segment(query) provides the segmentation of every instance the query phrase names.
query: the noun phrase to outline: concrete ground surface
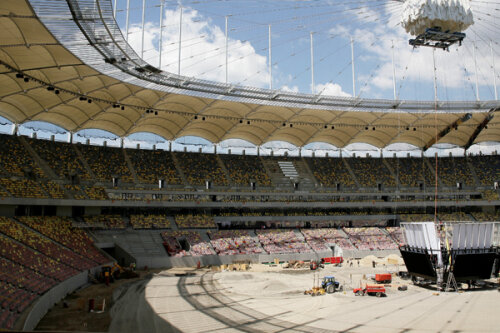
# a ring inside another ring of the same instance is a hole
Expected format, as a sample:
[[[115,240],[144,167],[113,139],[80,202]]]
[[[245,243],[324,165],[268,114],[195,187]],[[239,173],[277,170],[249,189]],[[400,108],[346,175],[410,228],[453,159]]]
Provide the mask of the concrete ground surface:
[[[110,308],[112,308],[117,297],[113,295],[121,295],[122,290],[128,291],[131,287],[141,283],[145,284],[153,273],[160,271],[158,270],[146,271],[136,271],[140,276],[139,278],[118,280],[108,286],[104,284],[94,284],[78,290],[70,294],[53,306],[37,325],[35,331],[69,331],[92,332],[107,332],[111,321],[110,312]],[[102,309],[103,300],[105,300],[105,311],[101,313],[89,312],[89,299],[95,299],[95,309]],[[21,330],[22,324],[16,329]]]
[[[115,304],[111,310],[112,320],[108,330],[113,332],[323,332],[500,332],[500,292],[495,289],[478,288],[470,291],[439,293],[433,289],[414,286],[407,280],[395,279],[391,285],[386,285],[387,297],[355,296],[350,288],[370,283],[370,277],[376,273],[399,270],[397,265],[385,265],[379,261],[376,268],[372,268],[370,260],[364,260],[358,265],[357,261],[340,267],[328,266],[316,273],[307,269],[297,270],[284,269],[279,266],[253,265],[249,271],[216,271],[209,269],[173,269],[154,274],[152,278],[135,284],[115,295]],[[321,278],[326,275],[334,275],[345,287],[345,291],[313,297],[302,293],[313,286],[314,277]],[[397,286],[408,285],[408,291],[399,291]]]

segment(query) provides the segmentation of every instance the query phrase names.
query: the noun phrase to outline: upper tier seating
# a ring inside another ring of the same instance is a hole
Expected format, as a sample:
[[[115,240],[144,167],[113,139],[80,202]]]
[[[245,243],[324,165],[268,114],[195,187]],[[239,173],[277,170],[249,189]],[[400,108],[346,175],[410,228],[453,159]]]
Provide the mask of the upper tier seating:
[[[65,198],[64,190],[60,186],[60,185],[52,181],[47,181],[43,182],[26,179],[15,180],[7,178],[0,178],[0,184],[11,193],[13,197],[30,198],[37,198],[41,199],[46,198],[62,199]]]
[[[495,221],[498,222],[500,221],[500,214],[495,214],[480,212],[473,212],[472,215],[475,219],[475,220],[483,222]]]
[[[0,149],[0,196],[7,196],[29,198],[56,198],[104,200],[108,199],[104,189],[91,185],[105,181],[107,188],[113,177],[119,177],[118,185],[122,190],[134,181],[129,165],[135,170],[138,182],[148,184],[156,184],[160,178],[177,187],[187,185],[204,186],[207,180],[216,187],[233,185],[248,186],[251,181],[255,181],[262,191],[267,191],[261,187],[273,187],[266,169],[268,160],[285,161],[306,162],[311,172],[323,187],[334,187],[338,184],[347,190],[354,188],[357,180],[361,187],[372,187],[380,183],[389,187],[395,186],[397,177],[402,187],[418,187],[424,183],[428,191],[435,183],[435,158],[347,158],[271,157],[219,154],[170,152],[154,150],[126,149],[64,143],[6,135],[0,135],[1,142]],[[500,155],[490,156],[440,157],[438,161],[439,186],[455,187],[457,182],[470,186],[477,185],[492,186],[495,181],[500,181]],[[25,149],[24,139],[32,147],[35,152],[44,162],[42,167],[49,166],[59,179],[45,180],[52,172],[46,175],[35,161],[40,160],[31,154],[31,148]],[[78,175],[81,184],[77,185],[64,184],[62,179],[74,174]],[[494,192],[484,192],[483,198],[487,200],[498,200]],[[410,200],[429,200],[420,196]],[[185,175],[186,184],[183,184],[181,173]],[[127,163],[125,155],[129,157],[131,164]],[[406,200],[407,196],[403,196],[400,201]],[[137,189],[145,188],[140,185]]]
[[[35,151],[51,168],[59,177],[64,178],[71,175],[78,175],[83,180],[89,180],[91,177],[83,165],[75,149],[73,144],[60,142],[55,143],[50,141],[37,139],[28,139],[28,141]]]
[[[289,230],[275,229],[271,229],[267,230],[257,230],[256,233],[265,251],[270,254],[288,254],[297,253],[312,252],[311,247],[303,240],[298,238],[294,231]]]
[[[175,215],[175,222],[179,228],[215,228],[216,226],[213,217],[209,215],[205,214],[200,214],[196,215],[190,214],[184,215]]]
[[[146,229],[159,228],[157,229],[164,228],[170,228],[170,220],[164,215],[136,215],[130,215],[130,223],[134,229]]]
[[[221,230],[219,231],[209,231],[208,234],[211,240],[211,244],[218,255],[254,254],[264,253],[264,251],[258,242],[256,242],[254,238],[250,236],[248,230]]]
[[[312,158],[310,159],[306,159],[309,163],[311,169],[318,182],[324,186],[329,187],[334,187],[338,184],[342,184],[342,186],[348,187],[352,187],[356,184],[354,180],[347,169],[342,158]]]
[[[425,222],[434,221],[434,217],[432,215],[428,214],[399,214],[399,217],[402,222]]]
[[[133,178],[124,159],[123,151],[118,148],[113,148],[97,146],[81,145],[78,147],[95,176],[97,181],[111,182],[113,177],[119,177],[120,182],[129,183],[133,183]]]
[[[211,181],[213,186],[227,186],[228,182],[223,170],[219,165],[217,155],[213,154],[182,153],[181,153],[177,153],[176,156],[180,166],[184,173],[189,184],[197,186],[204,186],[206,181]]]
[[[457,212],[453,213],[438,213],[438,218],[440,221],[447,222],[447,221],[456,222],[465,221],[470,222],[474,221],[474,220],[471,215],[467,214],[463,212]]]
[[[493,186],[494,182],[500,182],[500,155],[492,155],[488,156],[469,156],[468,160],[472,163],[480,184],[484,185]]]
[[[399,180],[401,186],[410,187],[417,187],[421,184],[425,184],[428,186],[432,186],[435,182],[435,178],[432,173],[428,166],[427,161],[423,158],[418,158],[411,157],[407,158],[388,158],[387,161],[392,167],[395,173]]]
[[[383,159],[379,158],[351,158],[347,160],[352,170],[361,186],[369,186],[373,187],[380,183],[386,186],[394,187],[397,184],[394,178],[383,162]]]
[[[136,172],[139,182],[151,184],[157,184],[160,179],[165,180],[166,184],[171,184],[178,185],[182,184],[182,180],[175,166],[171,153],[159,150],[151,150],[127,149],[126,152],[129,157],[134,169]]]
[[[443,158],[438,158],[438,176],[442,183],[446,186],[456,186],[457,182],[467,185],[474,185],[474,178],[466,162],[466,159],[462,157],[447,157]]]
[[[259,156],[233,155],[220,155],[221,158],[229,174],[231,180],[234,184],[241,185],[249,185],[251,181],[256,182],[260,186],[271,186],[271,180],[267,174]]]
[[[64,189],[58,184],[52,181],[48,181],[46,182],[40,182],[40,184],[45,191],[47,193],[48,193],[51,198],[57,199],[61,199],[65,198]]]
[[[383,250],[396,249],[398,248],[397,244],[393,242],[389,236],[382,232],[382,230],[376,227],[361,227],[359,228],[345,228],[343,229],[346,233],[353,244],[360,250]]]
[[[11,196],[10,193],[9,193],[5,190],[4,190],[2,186],[3,186],[1,180],[0,183],[0,198],[10,197]]]
[[[50,197],[43,189],[39,182],[32,180],[28,179],[14,180],[6,178],[0,178],[0,184],[15,197],[26,198],[36,198],[41,199]]]
[[[86,258],[91,260],[97,264],[103,264],[111,261],[106,257],[95,247],[92,239],[82,230],[77,228],[73,228],[69,218],[52,216],[53,217],[45,216],[37,216],[35,217],[18,217],[18,220],[55,241],[67,247]]]
[[[492,200],[498,200],[499,198],[499,194],[497,190],[484,190],[482,194],[482,199],[491,201]]]
[[[172,230],[160,233],[165,243],[168,254],[175,257],[192,256],[215,255],[215,252],[210,244],[210,243],[203,241],[199,233],[195,231],[177,230]],[[183,250],[180,244],[180,240],[186,240],[190,246],[188,251]]]
[[[64,187],[67,193],[70,193],[70,196],[77,200],[83,200],[87,199],[87,197],[84,192],[82,186],[78,185],[74,185],[66,184]]]
[[[345,250],[354,250],[355,248],[348,239],[344,236],[340,230],[332,228],[323,228],[319,229],[302,229],[301,231],[305,238],[307,242],[314,251],[328,251],[332,245],[336,245]]]
[[[85,193],[87,197],[91,200],[108,200],[109,198],[104,188],[99,186],[87,187],[81,186]]]
[[[126,229],[126,223],[121,216],[117,215],[96,215],[94,216],[85,216],[84,219],[86,223],[93,227],[103,229]]]
[[[35,163],[23,145],[16,136],[0,134],[0,170],[2,170],[9,176],[25,176],[25,171],[30,170],[37,177],[44,177],[44,173]]]

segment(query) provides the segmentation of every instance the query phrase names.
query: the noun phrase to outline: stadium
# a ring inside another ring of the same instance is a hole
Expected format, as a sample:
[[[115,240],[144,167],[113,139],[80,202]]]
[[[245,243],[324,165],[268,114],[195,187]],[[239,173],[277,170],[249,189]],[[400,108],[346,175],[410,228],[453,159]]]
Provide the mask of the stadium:
[[[265,1],[65,0],[4,0],[0,2],[0,284],[0,330],[163,332],[247,331],[256,332],[498,332],[500,244],[500,120],[496,82],[500,72],[497,15],[500,5],[494,1],[382,0],[323,2],[309,1]]]

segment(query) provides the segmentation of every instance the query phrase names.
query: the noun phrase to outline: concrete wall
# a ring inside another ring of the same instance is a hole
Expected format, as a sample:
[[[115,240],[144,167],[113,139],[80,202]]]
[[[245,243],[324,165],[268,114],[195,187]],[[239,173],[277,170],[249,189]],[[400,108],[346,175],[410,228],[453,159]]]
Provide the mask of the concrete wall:
[[[16,206],[14,205],[0,205],[0,216],[11,217],[15,216],[15,210]]]
[[[88,283],[88,272],[85,271],[62,282],[48,291],[35,301],[24,323],[23,330],[26,331],[32,331],[36,327],[38,323],[53,305],[58,302],[68,294]],[[100,267],[97,267],[90,270],[92,275],[94,275],[96,271],[100,271]]]
[[[334,256],[331,251],[329,252],[315,253],[315,252],[296,254],[266,254],[260,255],[256,254],[252,255],[229,255],[221,256],[213,255],[197,257],[178,257],[158,256],[154,257],[150,256],[135,256],[137,267],[141,269],[145,266],[152,268],[190,267],[195,267],[199,261],[202,266],[213,265],[229,264],[240,261],[247,261],[253,263],[263,263],[274,262],[275,258],[280,261],[301,260],[305,261],[312,260],[318,260],[324,257]],[[385,257],[391,254],[399,254],[399,250],[363,251],[352,251],[344,250],[344,258],[362,258],[369,255],[373,255],[380,258]]]
[[[86,206],[85,209],[85,215],[90,215],[88,216],[95,215],[100,215],[101,213],[101,207]]]
[[[280,261],[301,260],[307,261],[310,260],[318,260],[323,257],[334,256],[331,251],[318,254],[314,252],[295,254],[270,254],[230,255],[221,256],[215,255],[210,255],[198,257],[193,257],[189,256],[185,257],[173,257],[163,256],[159,257],[145,256],[135,256],[137,267],[142,269],[145,265],[151,268],[191,267],[197,266],[198,260],[202,266],[213,265],[230,264],[234,262],[245,261],[253,263],[261,263],[274,262],[275,258]]]
[[[114,259],[121,265],[125,267],[129,267],[131,263],[136,262],[135,258],[131,255],[125,250],[117,244],[114,244],[114,251],[115,257]]]
[[[70,217],[72,216],[72,207],[70,206],[58,206],[57,209],[57,216]]]

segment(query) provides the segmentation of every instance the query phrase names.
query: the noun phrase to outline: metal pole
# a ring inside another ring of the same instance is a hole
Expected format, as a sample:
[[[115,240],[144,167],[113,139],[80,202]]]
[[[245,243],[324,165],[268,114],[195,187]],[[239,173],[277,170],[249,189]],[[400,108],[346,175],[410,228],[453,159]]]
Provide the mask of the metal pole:
[[[355,75],[355,71],[354,56],[354,43],[351,35],[350,39],[351,43],[351,57],[352,71],[352,75],[353,93],[353,97],[357,96],[356,95]]]
[[[478,81],[477,60],[476,62],[476,45],[477,44],[473,43],[473,53],[475,68],[475,76],[476,94],[476,100],[478,101],[480,100],[479,96]]]
[[[116,19],[117,6],[118,0],[114,0],[113,15],[114,18]]]
[[[143,0],[142,15],[142,31],[141,48],[141,58],[144,59],[144,41],[145,23],[145,8],[146,0]]]
[[[398,99],[397,98],[396,89],[396,80],[395,71],[394,54],[394,42],[392,41],[391,40],[392,44],[392,59],[393,77],[393,86],[394,100]]]
[[[158,67],[161,71],[162,53],[162,44],[163,28],[163,24],[164,8],[164,4],[165,0],[161,0],[160,7],[160,26],[159,45],[159,65]]]
[[[269,53],[269,87],[272,91],[272,56],[271,31],[271,25],[268,26],[269,40],[269,47],[268,45],[269,51],[268,49]]]
[[[129,31],[129,24],[130,6],[130,0],[127,0],[126,17],[126,40],[128,43]]]
[[[184,8],[180,7],[180,14],[179,33],[179,40],[178,59],[178,75],[180,75],[181,71],[181,49],[182,31],[182,19],[183,9]]]
[[[437,92],[437,81],[436,68],[435,53],[435,49],[433,49],[433,62],[434,80],[434,99],[437,106],[438,97]]]
[[[437,92],[437,76],[435,56],[435,47],[432,51],[433,59],[434,84],[434,92],[435,110],[434,114],[435,118],[434,120],[435,124],[435,144],[439,143],[438,142],[437,118],[438,95]],[[438,162],[437,151],[435,154],[435,179],[434,202],[434,222],[437,223],[437,206],[438,184]]]
[[[495,100],[498,100],[497,88],[496,81],[496,76],[495,63],[494,59],[495,59],[493,51],[493,49],[491,41],[490,42],[490,49],[492,60],[492,65],[494,88],[494,92]]]
[[[226,14],[225,19],[225,82],[227,85],[228,81],[228,17]]]
[[[310,45],[311,63],[311,89],[313,95],[315,93],[314,76],[314,60],[313,41],[313,32],[310,32]]]

